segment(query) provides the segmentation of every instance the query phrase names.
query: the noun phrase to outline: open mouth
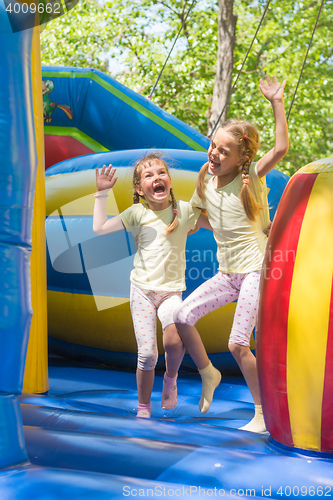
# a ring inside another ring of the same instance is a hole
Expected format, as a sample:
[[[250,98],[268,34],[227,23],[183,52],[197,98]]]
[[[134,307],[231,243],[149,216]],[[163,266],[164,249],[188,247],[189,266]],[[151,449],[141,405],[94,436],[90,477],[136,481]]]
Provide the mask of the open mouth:
[[[158,185],[153,188],[153,189],[155,193],[164,193],[165,191],[165,187],[162,185]]]
[[[213,159],[209,159],[209,164],[210,168],[217,168],[219,167],[219,163],[215,162],[214,161]]]

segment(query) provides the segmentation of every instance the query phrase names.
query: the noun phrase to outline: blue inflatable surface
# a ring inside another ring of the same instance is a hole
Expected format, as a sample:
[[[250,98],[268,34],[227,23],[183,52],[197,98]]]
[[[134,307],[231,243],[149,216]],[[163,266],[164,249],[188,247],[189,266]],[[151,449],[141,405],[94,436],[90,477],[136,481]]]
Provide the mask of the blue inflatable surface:
[[[329,459],[283,450],[266,435],[259,435],[236,429],[252,419],[253,407],[249,391],[241,378],[224,378],[216,391],[213,404],[206,415],[201,414],[198,407],[201,391],[201,382],[198,375],[181,373],[178,380],[178,406],[171,411],[161,409],[162,376],[156,375],[152,397],[152,419],[136,419],[137,394],[135,372],[113,371],[96,365],[84,366],[67,362],[54,356],[50,361],[50,390],[48,395],[40,396],[23,394],[20,398],[27,452],[31,463],[39,467],[41,486],[48,473],[53,480],[59,476],[60,482],[66,477],[77,484],[71,495],[79,499],[84,486],[96,488],[96,498],[103,498],[101,491],[106,486],[112,488],[112,499],[127,496],[170,496],[201,498],[205,496],[241,498],[247,496],[254,498],[317,498],[321,496],[333,496],[333,462]],[[12,477],[4,472],[0,476],[3,485],[10,482]],[[100,474],[101,482],[97,488],[95,473]],[[26,476],[32,469],[23,471]]]

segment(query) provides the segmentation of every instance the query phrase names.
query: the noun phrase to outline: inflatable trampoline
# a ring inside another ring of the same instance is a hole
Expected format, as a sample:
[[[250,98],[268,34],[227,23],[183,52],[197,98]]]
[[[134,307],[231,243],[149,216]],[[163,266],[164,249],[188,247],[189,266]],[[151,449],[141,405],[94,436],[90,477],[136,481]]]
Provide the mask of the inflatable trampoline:
[[[95,263],[81,258],[82,250],[89,256],[90,236],[89,203],[82,203],[94,190],[91,167],[103,160],[100,155],[75,159],[83,166],[65,171],[62,164],[50,169],[47,181],[49,236],[45,237],[43,127],[56,126],[57,114],[75,125],[77,135],[95,146],[99,135],[84,126],[84,112],[78,124],[74,103],[84,104],[78,93],[68,98],[48,101],[46,96],[57,89],[52,75],[43,75],[46,82],[42,85],[39,51],[39,28],[22,29],[13,33],[4,6],[0,2],[1,104],[0,138],[3,154],[0,182],[1,196],[0,258],[2,279],[0,285],[1,326],[0,379],[0,494],[1,500],[57,500],[61,498],[107,500],[128,497],[173,497],[198,499],[203,497],[302,498],[331,497],[333,488],[331,367],[332,363],[332,255],[330,251],[332,235],[332,159],[310,167],[289,183],[274,221],[270,240],[272,249],[298,241],[295,264],[285,270],[282,281],[290,287],[267,290],[271,318],[261,311],[259,337],[260,366],[265,368],[265,378],[261,377],[265,412],[272,436],[251,434],[237,429],[251,418],[253,409],[249,393],[241,378],[224,377],[209,412],[202,416],[197,408],[202,386],[196,373],[182,373],[179,380],[179,404],[171,411],[163,411],[160,405],[162,377],[157,374],[152,400],[152,418],[147,420],[134,417],[137,398],[135,375],[129,368],[109,369],[101,361],[82,364],[53,355],[49,361],[49,378],[46,351],[46,268],[45,239],[49,249],[49,293],[80,295],[90,307],[94,298],[87,288],[89,271],[96,269]],[[173,176],[178,183],[179,195],[186,197],[197,173],[187,166],[203,160],[199,156],[186,161],[181,158],[181,150],[200,155],[200,150],[189,139],[204,149],[206,140],[189,128],[181,135],[181,124],[145,99],[117,86],[105,77],[88,72],[78,83],[85,86],[86,98],[96,82],[121,101],[124,109],[134,108],[138,123],[154,123],[153,143],[132,145],[136,148],[172,148]],[[118,155],[126,163],[118,164],[124,191],[115,195],[116,203],[110,205],[110,217],[127,201],[126,181],[135,150],[128,155],[119,150],[103,154]],[[55,305],[51,323],[57,321],[67,335],[72,335],[69,348],[77,342],[77,333],[55,316],[66,315],[66,310]],[[124,305],[118,302],[125,299],[114,284],[110,298],[97,289],[96,298],[115,302],[114,310]],[[293,361],[304,330],[307,348],[301,350],[302,375],[293,369]],[[128,239],[126,259],[114,257],[104,265],[121,264],[132,256],[133,242]],[[316,275],[324,282],[313,306],[312,286]],[[303,308],[300,323],[293,291],[301,294]],[[59,71],[69,74],[62,80],[79,78],[76,72],[65,68]],[[157,131],[172,141],[163,144],[157,142]],[[73,130],[62,131],[62,137],[72,137]],[[115,327],[125,328],[121,314],[119,324],[114,320]],[[313,227],[313,213],[321,214]],[[119,346],[119,358],[128,351]],[[313,365],[325,360],[325,369]],[[101,147],[112,150],[111,144],[105,142]],[[105,351],[105,346],[85,347]],[[297,232],[293,233],[291,223],[297,224]],[[199,245],[194,234],[191,245]],[[267,261],[268,272],[276,273]],[[115,118],[120,111],[115,104]],[[84,314],[84,301],[79,310]],[[93,338],[87,335],[86,344]]]

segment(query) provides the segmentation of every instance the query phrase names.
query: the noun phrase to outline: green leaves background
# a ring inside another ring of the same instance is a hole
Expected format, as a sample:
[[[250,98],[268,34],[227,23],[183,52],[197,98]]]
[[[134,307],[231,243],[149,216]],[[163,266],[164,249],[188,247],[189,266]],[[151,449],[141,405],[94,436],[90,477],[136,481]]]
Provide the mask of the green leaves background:
[[[81,2],[67,14],[49,23],[41,35],[42,62],[46,64],[97,68],[108,73],[122,83],[143,95],[148,96],[175,37],[192,2],[172,0],[111,0],[104,3],[87,0]],[[280,82],[286,77],[285,104],[287,112],[297,82],[320,4],[316,2],[297,2],[290,0],[273,0],[230,102],[228,118],[239,117],[250,121],[259,127],[261,139],[260,156],[274,145],[274,122],[270,104],[262,97],[258,85],[259,81],[266,73],[277,76]],[[214,83],[217,48],[217,20],[218,2],[211,0],[198,0],[194,6],[152,98],[157,104],[206,135]],[[326,0],[318,25],[303,76],[289,120],[290,150],[278,167],[290,175],[308,162],[333,155],[333,0]],[[267,2],[260,1],[235,0],[234,13],[238,15],[234,59],[234,79],[248,49]]]

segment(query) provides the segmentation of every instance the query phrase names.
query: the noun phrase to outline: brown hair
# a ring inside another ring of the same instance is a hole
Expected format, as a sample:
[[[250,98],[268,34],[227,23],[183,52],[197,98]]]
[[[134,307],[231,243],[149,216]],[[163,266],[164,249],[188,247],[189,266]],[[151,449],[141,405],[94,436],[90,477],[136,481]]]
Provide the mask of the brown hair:
[[[251,124],[244,121],[232,119],[224,123],[221,128],[225,129],[229,134],[233,136],[238,147],[238,152],[240,156],[247,156],[248,158],[242,166],[241,169],[243,181],[248,181],[249,177],[249,168],[257,153],[259,146],[259,135],[257,129]],[[242,189],[240,194],[240,198],[247,217],[252,221],[254,221],[263,207],[258,204],[251,191],[248,183],[243,183]],[[205,177],[208,171],[209,163],[207,162],[200,170],[197,182],[197,193],[201,199],[205,199]]]
[[[141,176],[143,168],[149,166],[154,163],[161,164],[165,169],[170,178],[168,167],[166,163],[163,159],[161,153],[157,152],[153,152],[148,154],[139,160],[135,165],[133,175],[133,190],[134,188],[133,200],[134,204],[140,203],[140,197],[145,198],[139,194],[136,189],[140,187]],[[168,225],[166,229],[166,234],[170,234],[178,225],[178,217],[177,212],[173,212],[173,216],[172,220]],[[172,188],[171,187],[170,192],[172,207],[173,210],[177,210],[177,202],[174,195]]]

